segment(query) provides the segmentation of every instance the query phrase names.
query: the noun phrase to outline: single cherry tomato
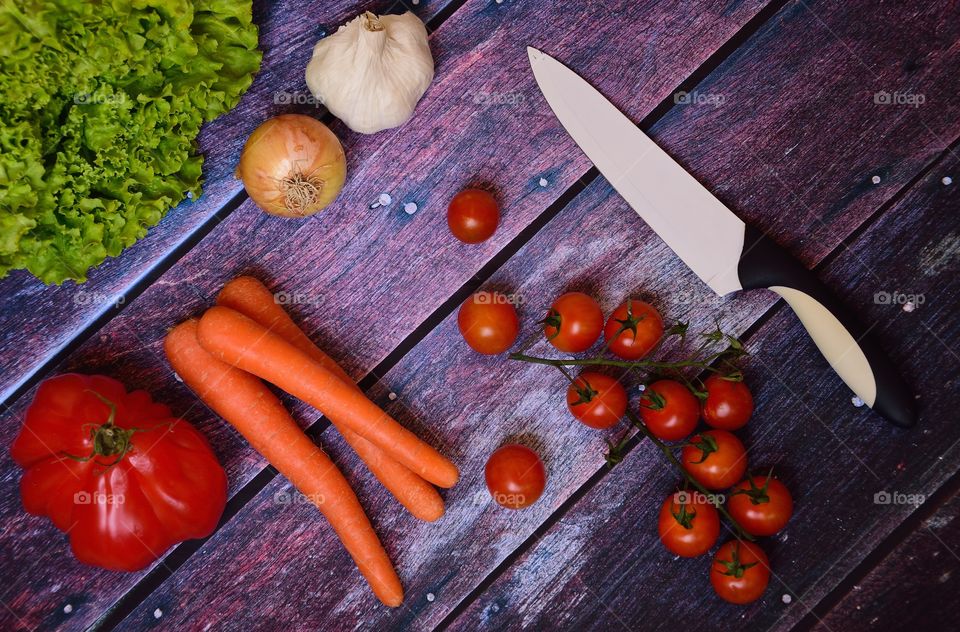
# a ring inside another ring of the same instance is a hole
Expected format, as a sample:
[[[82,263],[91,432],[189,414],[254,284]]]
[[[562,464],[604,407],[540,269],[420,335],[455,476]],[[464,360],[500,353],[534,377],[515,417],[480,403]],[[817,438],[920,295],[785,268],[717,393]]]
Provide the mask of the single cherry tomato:
[[[463,303],[458,314],[458,326],[463,337],[470,347],[480,353],[492,355],[505,351],[513,345],[519,333],[519,320],[515,309],[506,296],[497,292],[480,291],[474,294]]]
[[[457,194],[451,201],[448,208],[448,225],[453,235],[462,242],[470,244],[479,243],[489,239],[494,233],[499,223],[499,211],[497,203],[493,196],[489,192],[478,189],[466,189]]]
[[[575,353],[585,351],[593,345],[599,337],[604,327],[603,313],[595,300],[588,295],[578,292],[569,292],[561,296],[553,303],[544,320],[544,334],[553,346],[562,352]]]
[[[580,421],[591,428],[604,429],[614,425],[625,415],[628,400],[625,388],[614,378],[597,372],[583,372],[569,387],[567,393],[568,410]]]
[[[660,540],[669,551],[682,557],[695,557],[707,552],[716,542],[719,536],[720,526],[718,510],[699,492],[681,491],[673,494],[665,500],[661,508],[658,521],[658,529]]]
[[[629,298],[615,310],[608,320],[604,329],[604,336],[611,352],[622,358],[630,360],[640,360],[654,348],[663,335],[663,322],[657,310],[644,301]]]
[[[731,603],[741,605],[753,602],[762,596],[767,587],[770,575],[769,560],[761,548],[755,543],[733,540],[722,545],[715,556],[710,573],[711,583],[716,593],[723,599]]]
[[[541,495],[546,485],[546,472],[543,464],[536,452],[522,445],[508,444],[495,451],[490,457],[485,467],[485,476],[487,485],[493,499],[502,506],[512,509],[519,509],[532,505]]]
[[[753,411],[753,399],[749,389],[741,379],[716,375],[711,375],[705,382],[707,397],[703,405],[703,417],[706,423],[714,428],[725,430],[736,430],[745,425],[750,418]]]
[[[650,384],[645,390],[640,402],[640,415],[649,430],[659,439],[667,441],[678,441],[685,438],[696,429],[699,417],[700,409],[698,400],[686,386],[676,380],[664,379]]]
[[[792,497],[786,486],[777,479],[766,476],[752,476],[738,483],[731,493],[728,503],[728,510],[735,520],[749,533],[756,536],[770,536],[780,531],[787,523],[792,515],[793,507]]]
[[[747,466],[747,460],[744,446],[736,436],[729,432],[721,430],[709,430],[694,436],[688,445],[684,446],[681,453],[681,461],[685,469],[701,484],[709,489],[718,490],[729,488],[742,479]]]
[[[136,571],[145,568],[178,542],[211,535],[226,505],[227,477],[204,437],[186,421],[174,417],[168,407],[155,401],[143,390],[127,392],[123,384],[109,377],[98,375],[63,374],[43,381],[27,411],[22,429],[11,446],[11,457],[24,471],[20,484],[23,506],[28,513],[49,517],[57,528],[68,533],[73,554],[81,562],[111,570]]]

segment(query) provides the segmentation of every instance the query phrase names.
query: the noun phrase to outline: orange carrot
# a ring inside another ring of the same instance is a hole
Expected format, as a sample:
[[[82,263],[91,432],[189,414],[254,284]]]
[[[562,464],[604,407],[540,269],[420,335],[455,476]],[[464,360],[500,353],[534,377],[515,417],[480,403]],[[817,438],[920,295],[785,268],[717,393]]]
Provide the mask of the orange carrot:
[[[265,285],[257,279],[249,276],[241,276],[227,283],[217,297],[217,304],[237,311],[277,334],[327,368],[343,381],[359,390],[350,377],[337,363],[314,344],[294,322]],[[349,429],[335,419],[331,418],[333,424],[385,488],[414,516],[425,521],[435,521],[444,514],[444,503],[437,491],[426,481],[390,457],[374,444]]]
[[[327,455],[304,434],[274,394],[256,377],[219,361],[201,347],[197,339],[197,320],[189,320],[172,329],[164,340],[164,349],[170,364],[187,386],[218,414],[234,426],[258,452],[319,508],[330,523],[378,598],[387,606],[398,607],[403,599],[403,589],[392,564],[350,485]]]
[[[385,413],[356,388],[346,384],[332,372],[278,335],[232,309],[215,305],[200,318],[197,335],[201,345],[220,360],[265,379],[316,408],[331,419],[335,418],[346,427],[372,442],[393,458],[425,479],[441,487],[452,487],[460,477],[456,466]]]

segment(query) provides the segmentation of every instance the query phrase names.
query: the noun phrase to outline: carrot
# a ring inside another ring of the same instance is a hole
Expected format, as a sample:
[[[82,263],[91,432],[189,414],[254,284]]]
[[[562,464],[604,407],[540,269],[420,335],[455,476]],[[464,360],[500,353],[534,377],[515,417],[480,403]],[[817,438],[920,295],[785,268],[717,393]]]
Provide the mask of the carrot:
[[[374,404],[359,390],[346,384],[332,372],[278,335],[232,309],[215,305],[200,318],[197,335],[201,345],[220,360],[265,379],[316,408],[331,419],[335,418],[346,427],[378,446],[390,456],[425,479],[441,487],[452,487],[460,477],[457,468],[431,446],[422,441]]]
[[[375,594],[386,605],[397,608],[403,601],[403,588],[392,564],[350,485],[327,455],[305,435],[274,394],[256,377],[219,361],[201,347],[197,339],[197,320],[189,320],[172,329],[165,338],[164,349],[170,364],[181,378],[206,404],[238,430],[254,448],[318,508],[328,520]]]
[[[327,368],[343,381],[359,390],[350,377],[337,363],[314,344],[294,322],[265,285],[257,279],[249,276],[241,276],[227,283],[217,297],[217,304],[237,311],[277,334]],[[330,420],[385,488],[414,516],[424,521],[435,521],[444,514],[444,503],[437,491],[426,481],[390,457],[374,444],[349,429],[335,419]]]

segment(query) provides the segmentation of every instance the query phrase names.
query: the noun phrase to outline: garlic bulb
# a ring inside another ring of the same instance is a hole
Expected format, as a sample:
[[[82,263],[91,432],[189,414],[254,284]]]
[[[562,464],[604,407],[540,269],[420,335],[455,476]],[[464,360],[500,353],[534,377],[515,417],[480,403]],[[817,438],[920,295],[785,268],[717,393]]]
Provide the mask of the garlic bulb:
[[[366,12],[340,27],[336,33],[318,41],[306,70],[306,82],[313,95],[352,130],[367,134],[398,126],[407,121],[433,78],[434,68],[424,24],[412,13],[379,16]]]

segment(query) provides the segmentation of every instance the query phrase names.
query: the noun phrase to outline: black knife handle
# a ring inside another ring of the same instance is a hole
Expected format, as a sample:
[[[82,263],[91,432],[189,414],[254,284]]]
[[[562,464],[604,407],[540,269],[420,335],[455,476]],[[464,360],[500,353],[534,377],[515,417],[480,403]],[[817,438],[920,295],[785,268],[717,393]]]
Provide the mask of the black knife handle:
[[[843,380],[865,404],[896,425],[909,428],[916,423],[915,401],[903,379],[865,327],[814,274],[783,249],[757,230],[748,226],[745,232],[744,249],[738,265],[738,276],[744,289],[768,288],[781,295],[796,313],[825,358]]]

